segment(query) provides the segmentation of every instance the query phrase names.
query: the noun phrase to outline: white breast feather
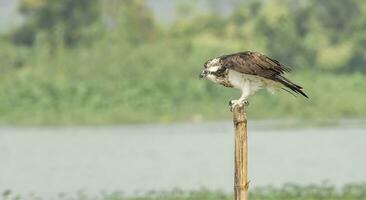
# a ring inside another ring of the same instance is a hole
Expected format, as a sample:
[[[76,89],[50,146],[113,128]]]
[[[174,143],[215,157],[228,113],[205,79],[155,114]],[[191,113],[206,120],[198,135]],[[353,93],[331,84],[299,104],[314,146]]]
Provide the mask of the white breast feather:
[[[259,77],[251,75],[244,74],[233,70],[229,70],[228,77],[228,78],[230,82],[235,88],[239,88],[240,89],[247,95],[251,95],[253,94],[260,89],[261,89],[265,86],[263,82]]]

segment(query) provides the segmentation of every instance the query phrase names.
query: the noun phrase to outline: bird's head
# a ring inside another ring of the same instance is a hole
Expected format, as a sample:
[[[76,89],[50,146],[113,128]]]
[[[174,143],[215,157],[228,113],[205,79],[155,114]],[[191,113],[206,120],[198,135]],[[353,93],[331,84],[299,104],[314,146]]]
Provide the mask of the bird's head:
[[[211,59],[205,62],[204,66],[204,70],[200,73],[199,78],[202,79],[207,77],[210,73],[215,72],[221,67],[220,60],[220,58],[215,58]]]

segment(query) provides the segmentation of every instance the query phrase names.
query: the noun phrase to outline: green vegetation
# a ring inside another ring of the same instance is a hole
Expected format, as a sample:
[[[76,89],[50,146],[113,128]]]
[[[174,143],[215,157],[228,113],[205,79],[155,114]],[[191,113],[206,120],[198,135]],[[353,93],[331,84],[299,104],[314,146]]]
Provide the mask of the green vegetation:
[[[254,200],[366,200],[366,185],[348,185],[343,187],[343,189],[339,190],[329,186],[302,186],[304,187],[289,184],[281,188],[274,188],[272,187],[255,189],[250,192],[249,199]],[[78,200],[86,200],[90,199],[97,200],[229,200],[233,199],[231,195],[228,195],[221,192],[204,190],[192,192],[186,192],[179,190],[168,192],[153,192],[143,195],[139,195],[139,197],[126,197],[121,193],[103,194],[103,195],[91,197],[83,193],[71,196],[63,194],[64,195],[59,195],[59,199]],[[2,198],[3,200],[12,199],[26,199],[31,200],[35,199],[39,200],[43,199],[35,195],[31,197],[24,197],[12,194],[11,191],[4,191]]]
[[[342,118],[366,118],[366,75],[365,71],[366,57],[366,2],[362,0],[343,1],[337,0],[331,2],[311,0],[298,5],[295,0],[247,1],[243,4],[236,1],[227,1],[236,7],[230,14],[221,16],[215,14],[217,7],[213,6],[206,12],[193,12],[199,8],[193,3],[181,5],[178,10],[181,17],[168,26],[162,26],[153,18],[152,13],[142,0],[121,1],[106,0],[102,2],[80,0],[66,1],[22,0],[22,13],[27,17],[24,25],[5,35],[0,38],[0,124],[107,124],[149,122],[194,121],[217,119],[223,119],[229,117],[227,102],[240,96],[235,90],[227,89],[206,81],[198,81],[198,75],[206,59],[220,55],[248,49],[263,52],[294,68],[290,78],[304,87],[311,99],[296,98],[284,92],[274,96],[264,91],[250,100],[249,114],[252,119],[275,118],[335,119]],[[84,7],[89,9],[83,10],[85,18],[78,15]],[[188,9],[192,12],[183,12]]]

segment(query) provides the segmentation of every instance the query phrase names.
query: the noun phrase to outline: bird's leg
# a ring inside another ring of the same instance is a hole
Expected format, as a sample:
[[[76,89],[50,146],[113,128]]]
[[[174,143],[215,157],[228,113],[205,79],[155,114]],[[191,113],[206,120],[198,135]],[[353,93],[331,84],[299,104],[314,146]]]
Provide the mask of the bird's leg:
[[[249,83],[249,81],[246,85],[245,83],[245,87],[242,88],[242,93],[241,97],[237,100],[233,100],[229,101],[229,106],[231,111],[233,111],[234,107],[238,105],[243,106],[241,105],[247,106],[249,105],[249,101],[247,99],[250,94]]]

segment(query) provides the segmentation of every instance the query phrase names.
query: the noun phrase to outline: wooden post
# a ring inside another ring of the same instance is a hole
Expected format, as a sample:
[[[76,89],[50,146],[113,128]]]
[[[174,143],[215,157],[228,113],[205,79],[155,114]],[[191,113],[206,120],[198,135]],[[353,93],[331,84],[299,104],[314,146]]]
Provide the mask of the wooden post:
[[[247,120],[244,105],[236,105],[233,110],[233,119],[235,131],[235,167],[234,190],[234,196],[235,200],[248,200],[248,190],[249,186],[248,177],[248,157],[247,134]]]

